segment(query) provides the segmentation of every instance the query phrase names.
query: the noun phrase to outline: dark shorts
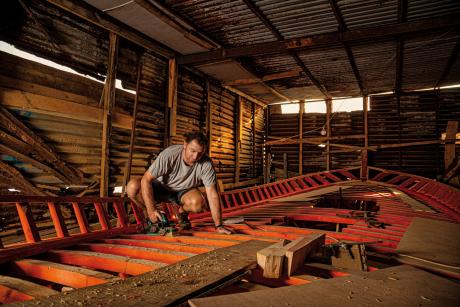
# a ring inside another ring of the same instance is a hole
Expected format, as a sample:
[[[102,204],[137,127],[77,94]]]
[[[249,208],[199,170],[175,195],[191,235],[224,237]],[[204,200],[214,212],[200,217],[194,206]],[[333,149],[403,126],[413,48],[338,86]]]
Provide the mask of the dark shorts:
[[[181,206],[183,205],[181,201],[182,196],[193,188],[188,189],[175,192],[176,191],[171,191],[165,188],[159,181],[155,180],[152,183],[152,185],[154,196],[155,201],[166,202],[171,202]]]

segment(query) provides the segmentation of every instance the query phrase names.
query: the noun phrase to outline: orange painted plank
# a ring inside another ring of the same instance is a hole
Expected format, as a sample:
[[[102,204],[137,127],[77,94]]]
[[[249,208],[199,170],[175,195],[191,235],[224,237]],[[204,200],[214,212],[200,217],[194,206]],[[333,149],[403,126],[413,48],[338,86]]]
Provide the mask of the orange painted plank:
[[[41,260],[27,259],[15,261],[7,265],[9,272],[52,282],[76,288],[81,288],[104,283],[116,279],[112,275],[87,269]]]
[[[152,248],[138,247],[133,246],[110,244],[103,244],[90,243],[86,244],[80,244],[75,247],[79,249],[83,250],[118,255],[135,258],[161,262],[171,264],[185,259],[195,255],[196,254],[189,253],[170,251],[161,250]]]
[[[215,247],[204,245],[195,245],[187,244],[172,242],[171,243],[165,242],[161,242],[149,240],[143,240],[121,239],[116,238],[114,239],[107,239],[101,240],[103,243],[133,246],[153,248],[172,251],[185,252],[197,254],[208,252],[215,249]]]
[[[88,268],[120,273],[131,275],[137,275],[148,272],[165,265],[164,263],[132,258],[116,255],[106,254],[94,252],[74,250],[53,250],[43,255],[44,259],[64,264],[83,266]]]

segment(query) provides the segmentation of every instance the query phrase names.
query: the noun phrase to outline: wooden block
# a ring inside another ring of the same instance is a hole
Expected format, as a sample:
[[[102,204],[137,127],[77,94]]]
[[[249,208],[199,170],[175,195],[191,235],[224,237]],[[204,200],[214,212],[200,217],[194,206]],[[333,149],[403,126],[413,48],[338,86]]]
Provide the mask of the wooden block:
[[[311,235],[299,238],[284,246],[285,253],[286,259],[286,272],[288,276],[291,276],[296,270],[302,266],[305,262],[306,257],[317,251],[321,246],[325,244],[325,234],[311,234]]]
[[[286,239],[282,241],[274,244],[257,252],[257,262],[259,266],[263,269],[263,277],[268,278],[279,278],[283,275],[283,271],[285,256],[285,249],[283,248],[286,243]]]

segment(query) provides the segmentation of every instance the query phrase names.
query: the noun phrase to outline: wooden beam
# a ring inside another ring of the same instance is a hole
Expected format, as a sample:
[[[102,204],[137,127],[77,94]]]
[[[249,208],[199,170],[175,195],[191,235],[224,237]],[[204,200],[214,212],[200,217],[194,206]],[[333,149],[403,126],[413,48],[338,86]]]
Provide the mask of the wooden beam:
[[[286,259],[286,270],[287,276],[292,276],[299,268],[303,267],[305,263],[305,259],[310,255],[320,250],[325,243],[325,234],[312,234],[304,237],[300,237],[286,245],[283,249],[285,253]]]
[[[160,19],[174,29],[178,31],[186,38],[192,41],[202,47],[209,50],[219,47],[219,44],[214,42],[210,39],[206,37],[191,25],[187,23],[182,19],[176,16],[175,13],[165,6],[157,1],[154,2],[154,5],[151,1],[141,0],[135,0],[136,3],[141,6],[154,16]]]
[[[11,89],[0,86],[0,92],[2,96],[2,105],[14,109],[31,111],[37,113],[58,116],[66,118],[101,124],[103,121],[103,110],[99,108],[86,105],[59,98],[53,98],[54,94],[50,93],[51,96],[47,96],[33,93],[22,90]],[[113,113],[113,126],[124,129],[131,129],[132,125],[132,116],[118,112]],[[38,88],[42,87],[41,85],[31,84],[31,86]],[[25,81],[15,80],[15,84],[22,83]]]
[[[285,251],[282,247],[287,243],[284,239],[283,241],[276,243],[265,248],[257,252],[257,263],[263,270],[263,277],[268,278],[278,278],[282,277],[283,273],[285,258]]]
[[[301,76],[302,70],[302,69],[298,68],[300,69],[295,69],[278,73],[270,74],[266,75],[261,78],[239,79],[231,81],[227,81],[223,83],[224,85],[229,86],[246,85],[259,83],[263,81],[263,82],[282,79],[296,77]]]
[[[326,145],[326,169],[328,172],[331,168],[332,161],[330,152],[331,146],[330,139],[332,135],[331,134],[331,123],[332,115],[331,117],[332,109],[332,99],[327,99],[325,100],[326,106],[326,138],[327,136]]]
[[[230,86],[223,85],[224,88],[244,98],[265,108],[268,104],[269,103],[260,99],[255,98],[237,89]]]
[[[176,136],[177,120],[177,92],[178,72],[178,68],[177,63],[175,58],[169,60],[168,79],[168,100],[167,104],[169,109],[169,144],[173,143],[172,142],[172,138]]]
[[[240,158],[242,145],[243,133],[243,114],[244,110],[243,103],[241,96],[238,96],[237,101],[237,108],[236,112],[237,112],[235,127],[236,128],[235,135],[236,138],[235,143],[235,169],[234,182],[238,184],[240,177]]]
[[[144,58],[142,56],[138,60],[137,74],[136,91],[135,99],[134,100],[133,113],[132,117],[133,117],[131,132],[130,139],[130,143],[129,147],[128,158],[126,162],[124,173],[124,178],[122,187],[124,196],[126,193],[126,186],[130,179],[132,162],[132,158],[135,141],[136,135],[136,124],[138,104],[140,95],[141,75],[142,77],[143,62]]]
[[[288,178],[288,157],[287,153],[283,153],[283,178],[286,179]]]
[[[118,35],[163,57],[169,58],[174,56],[175,52],[161,44],[133,29],[112,17],[96,9],[90,5],[81,1],[73,0],[46,0],[50,3],[68,12],[92,23],[98,26]]]
[[[26,179],[22,175],[18,170],[11,166],[1,161],[0,162],[0,177],[1,181],[7,184],[11,185],[11,187],[21,190],[21,192],[27,195],[34,195],[45,196],[45,194]],[[0,152],[2,152],[1,149],[0,147]]]
[[[115,83],[116,79],[119,37],[115,33],[111,32],[109,34],[109,52],[108,59],[106,80],[103,92],[103,112],[102,143],[101,163],[100,186],[100,197],[104,197],[108,195],[109,175],[109,148],[112,125],[112,119],[111,121],[113,107],[115,103]]]
[[[369,97],[367,96],[363,96],[363,110],[364,132],[364,148],[361,153],[361,179],[363,180],[367,180],[368,176],[368,149],[369,145],[368,134],[368,107]]]
[[[305,103],[303,100],[299,102],[299,123],[298,121],[299,129],[299,149],[298,153],[299,159],[298,157],[299,163],[298,169],[299,171],[299,175],[303,175],[303,118],[305,110]]]
[[[303,141],[305,143],[316,142],[320,143],[324,142],[328,140],[334,140],[355,139],[360,139],[364,138],[364,134],[362,135],[356,135],[340,136],[336,136],[328,138],[327,136],[321,137],[304,138]],[[288,144],[297,144],[299,143],[298,139],[292,139],[297,136],[292,136],[294,137],[288,137],[266,142],[265,145],[269,145]]]
[[[0,303],[5,304],[17,302],[25,299],[27,300],[47,296],[55,295],[61,293],[57,291],[33,282],[28,281],[18,278],[1,275],[0,278],[0,288],[4,287],[8,289],[4,293],[1,288],[0,291]],[[15,290],[21,294],[20,296],[14,295]]]
[[[182,56],[178,57],[178,63],[186,65],[189,64],[208,63],[232,58],[283,53],[290,51],[298,51],[320,46],[325,47],[345,42],[348,43],[371,40],[376,41],[391,37],[416,33],[425,33],[429,31],[444,28],[452,28],[460,25],[460,20],[456,14],[451,14],[445,16],[427,19],[393,24],[389,25],[350,30],[342,33],[338,31],[309,36],[264,43],[260,43],[244,46],[228,48],[221,48],[212,51]]]
[[[37,153],[42,160],[49,164],[55,173],[63,174],[59,178],[65,182],[80,183],[83,177],[82,172],[66,164],[66,162],[62,160],[53,148],[15,117],[4,107],[0,106],[0,117],[1,121],[0,126],[4,126],[7,130],[11,132],[24,142],[34,149],[32,150]]]
[[[257,176],[255,159],[256,155],[256,139],[255,134],[256,136],[255,121],[255,103],[253,102],[251,106],[251,119],[252,139],[252,164],[253,174],[255,178]]]

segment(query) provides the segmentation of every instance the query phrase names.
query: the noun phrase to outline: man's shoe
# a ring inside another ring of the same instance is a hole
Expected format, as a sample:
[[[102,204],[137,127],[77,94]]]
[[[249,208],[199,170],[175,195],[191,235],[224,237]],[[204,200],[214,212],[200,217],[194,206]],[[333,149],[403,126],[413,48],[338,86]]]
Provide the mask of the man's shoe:
[[[182,230],[187,230],[191,229],[191,224],[189,219],[188,218],[188,212],[181,212],[179,216],[179,228]]]

